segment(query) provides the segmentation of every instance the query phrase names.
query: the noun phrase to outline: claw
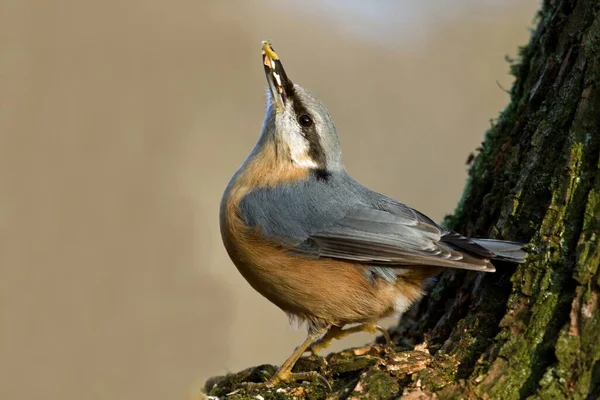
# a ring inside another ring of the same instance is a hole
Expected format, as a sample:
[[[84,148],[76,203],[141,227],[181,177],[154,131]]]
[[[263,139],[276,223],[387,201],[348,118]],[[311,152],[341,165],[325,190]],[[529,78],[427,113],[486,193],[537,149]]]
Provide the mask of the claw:
[[[377,330],[381,333],[384,338],[386,343],[386,347],[393,347],[393,342],[387,330],[379,325],[376,325],[375,328]]]
[[[326,378],[319,374],[313,371],[315,374],[316,375],[314,379],[321,383],[327,390],[328,392],[332,392],[332,388],[329,382]]]

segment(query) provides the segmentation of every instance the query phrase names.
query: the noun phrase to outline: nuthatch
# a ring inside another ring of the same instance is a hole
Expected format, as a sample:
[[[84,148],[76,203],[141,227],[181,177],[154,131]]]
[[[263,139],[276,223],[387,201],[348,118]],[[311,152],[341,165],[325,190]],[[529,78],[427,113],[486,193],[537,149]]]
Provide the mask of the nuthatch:
[[[278,56],[268,42],[263,42],[262,57],[269,88],[267,109],[259,141],[227,185],[220,207],[220,223],[223,242],[230,257],[240,272],[253,288],[293,318],[306,322],[308,329],[307,338],[284,363],[267,384],[313,379],[325,380],[315,372],[291,373],[293,366],[305,351],[318,352],[332,341],[353,332],[381,330],[389,341],[386,331],[377,325],[378,320],[395,313],[402,313],[423,295],[426,282],[445,267],[488,272],[495,271],[490,259],[519,263],[526,259],[521,243],[484,239],[470,239],[438,224],[420,212],[357,183],[346,173],[336,129],[328,110],[315,96],[289,79]]]

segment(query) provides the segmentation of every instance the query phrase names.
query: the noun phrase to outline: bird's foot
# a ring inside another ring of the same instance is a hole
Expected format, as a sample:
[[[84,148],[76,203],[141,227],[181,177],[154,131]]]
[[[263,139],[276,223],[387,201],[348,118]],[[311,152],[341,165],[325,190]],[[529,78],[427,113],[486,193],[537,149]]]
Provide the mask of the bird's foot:
[[[393,343],[387,330],[379,325],[372,323],[365,323],[349,328],[343,329],[336,326],[332,326],[323,337],[315,342],[310,346],[309,350],[313,355],[317,356],[320,351],[328,347],[334,339],[339,340],[353,333],[362,332],[376,333],[378,331],[382,334],[386,342],[385,346],[393,349]]]

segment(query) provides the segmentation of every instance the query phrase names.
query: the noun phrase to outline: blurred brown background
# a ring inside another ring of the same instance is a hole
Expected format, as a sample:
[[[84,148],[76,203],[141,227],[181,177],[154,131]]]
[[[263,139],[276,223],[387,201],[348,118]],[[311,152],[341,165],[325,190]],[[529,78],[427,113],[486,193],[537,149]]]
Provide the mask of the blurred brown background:
[[[463,189],[467,155],[477,147],[490,122],[506,104],[509,96],[497,86],[511,87],[504,55],[516,55],[517,46],[525,43],[538,2],[534,0],[380,1],[189,1],[127,0],[86,1],[0,0],[0,399],[183,399],[207,377],[252,365],[282,362],[305,335],[290,328],[284,314],[250,289],[224,253],[218,228],[218,206],[223,187],[256,141],[263,118],[266,84],[260,59],[260,41],[271,39],[293,80],[316,93],[326,103],[337,123],[349,171],[362,183],[414,206],[437,220],[453,210]],[[336,344],[334,349],[365,343],[373,337],[363,334]]]

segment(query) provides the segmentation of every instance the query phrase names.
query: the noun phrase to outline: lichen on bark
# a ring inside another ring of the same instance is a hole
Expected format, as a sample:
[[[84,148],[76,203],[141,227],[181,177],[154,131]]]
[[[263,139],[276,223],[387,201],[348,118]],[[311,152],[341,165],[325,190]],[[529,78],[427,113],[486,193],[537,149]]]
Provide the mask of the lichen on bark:
[[[463,196],[453,215],[446,218],[445,224],[467,235],[527,241],[530,254],[527,263],[518,266],[498,265],[494,274],[459,271],[445,271],[427,296],[410,310],[391,333],[398,346],[394,352],[377,347],[351,350],[329,355],[326,359],[306,358],[298,364],[298,370],[315,368],[332,381],[334,393],[327,393],[319,385],[307,383],[257,392],[245,392],[238,383],[265,378],[258,372],[265,369],[272,373],[275,366],[258,367],[207,382],[206,392],[217,397],[233,392],[229,399],[263,398],[371,398],[560,399],[599,399],[600,395],[600,249],[598,242],[600,228],[600,0],[545,0],[537,17],[537,25],[527,46],[520,49],[520,57],[510,68],[515,77],[510,103],[494,122],[472,164]]]

